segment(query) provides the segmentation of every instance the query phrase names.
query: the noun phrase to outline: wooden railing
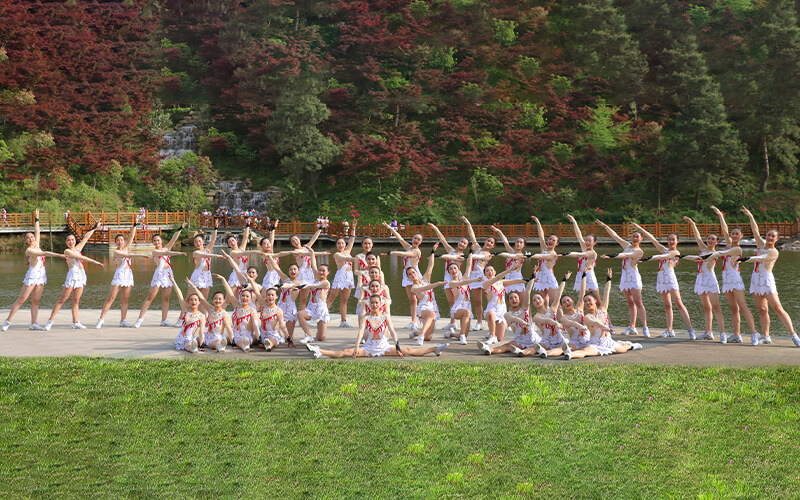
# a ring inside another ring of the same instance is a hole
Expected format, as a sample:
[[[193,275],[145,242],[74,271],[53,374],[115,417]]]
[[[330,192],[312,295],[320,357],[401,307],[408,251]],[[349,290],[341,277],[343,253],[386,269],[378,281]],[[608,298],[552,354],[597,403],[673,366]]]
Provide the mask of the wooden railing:
[[[150,239],[155,232],[161,231],[150,226],[174,225],[187,221],[204,228],[213,228],[217,219],[223,229],[241,228],[251,219],[254,228],[262,232],[270,231],[272,226],[259,218],[250,218],[239,216],[223,216],[217,217],[187,212],[148,212],[143,215],[136,212],[107,212],[103,211],[61,214],[40,213],[40,227],[62,228],[66,226],[79,236],[99,222],[101,227],[121,226],[126,229],[98,230],[91,242],[108,242],[109,233],[127,235],[130,226],[135,222],[141,223],[136,239],[137,243]],[[672,232],[677,233],[682,240],[693,239],[690,225],[686,223],[641,224],[643,228],[662,239]],[[281,221],[278,227],[277,234],[313,234],[317,229],[316,222]],[[523,237],[527,239],[538,238],[536,226],[532,224],[511,225],[496,225],[508,238]],[[768,229],[777,229],[782,236],[792,236],[800,234],[800,220],[790,222],[761,222],[758,227],[763,236]],[[32,227],[34,217],[32,213],[8,213],[5,218],[0,218],[0,232],[4,226],[16,228]],[[356,236],[391,237],[389,231],[381,225],[375,224],[357,225]],[[554,234],[562,238],[574,237],[572,225],[568,223],[542,224],[546,235]],[[427,225],[399,226],[398,231],[407,238],[418,232],[427,238],[436,238],[433,230]],[[438,225],[444,237],[453,238],[467,236],[466,225]],[[592,223],[579,225],[584,235],[592,233],[602,238],[609,236],[601,226]],[[697,223],[698,229],[704,237],[710,233],[721,234],[719,223]],[[629,223],[608,225],[623,238],[628,238],[634,229]],[[495,235],[490,225],[473,225],[476,237],[481,239]],[[748,222],[729,222],[729,227],[739,226],[746,238],[753,236]],[[342,223],[331,223],[326,233],[331,236],[344,234]]]
[[[688,223],[667,224],[663,223],[640,224],[646,230],[661,240],[674,231],[681,240],[694,238],[691,227]],[[273,228],[262,219],[237,216],[218,217],[221,228],[242,228],[250,219],[253,228],[266,233]],[[529,239],[538,238],[538,233],[535,224],[502,225],[495,225],[509,238],[523,237]],[[277,234],[313,234],[317,229],[317,224],[313,222],[281,221],[278,226]],[[800,221],[792,222],[759,222],[759,230],[763,236],[768,229],[777,229],[782,236],[792,236],[800,234]],[[544,232],[548,236],[554,234],[561,238],[571,238],[575,236],[573,227],[570,223],[542,224]],[[356,235],[390,238],[392,234],[382,225],[367,224],[357,226]],[[420,232],[425,238],[436,238],[434,231],[428,225],[411,225],[398,227],[398,232],[406,238]],[[468,235],[466,225],[439,225],[439,229],[446,238],[464,237]],[[584,236],[591,233],[601,237],[610,237],[603,227],[593,224],[578,224]],[[720,225],[716,223],[697,223],[698,230],[704,237],[712,233],[721,235]],[[610,228],[623,238],[628,238],[635,228],[626,222],[622,224],[609,224]],[[478,239],[496,235],[490,225],[472,225]],[[200,227],[213,228],[216,217],[197,215],[193,221]],[[729,223],[729,228],[740,227],[745,237],[753,237],[749,223]],[[341,223],[331,223],[327,231],[328,235],[342,235],[344,231]]]

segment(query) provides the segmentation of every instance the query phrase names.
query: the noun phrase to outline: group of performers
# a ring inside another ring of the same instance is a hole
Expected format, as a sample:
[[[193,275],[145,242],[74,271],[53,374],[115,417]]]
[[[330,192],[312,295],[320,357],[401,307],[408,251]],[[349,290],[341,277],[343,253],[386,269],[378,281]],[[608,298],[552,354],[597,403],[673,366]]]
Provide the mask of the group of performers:
[[[496,235],[479,244],[469,220],[462,218],[469,234],[452,247],[434,224],[428,224],[439,239],[427,257],[422,254],[423,234],[416,234],[408,241],[389,224],[383,224],[403,248],[389,253],[403,260],[402,284],[409,298],[411,321],[406,326],[417,347],[401,347],[391,315],[391,296],[370,236],[361,240],[362,251],[353,257],[356,223],[350,229],[350,236],[337,239],[333,260],[338,270],[331,282],[329,265],[317,263],[317,256],[332,254],[312,250],[320,230],[304,245],[297,235],[290,238],[291,251],[273,251],[276,223],[269,236],[260,239],[258,249],[248,250],[250,226],[245,227],[240,240],[232,235],[225,240],[229,251],[213,252],[218,228],[213,229],[208,247],[202,234],[195,237],[191,256],[194,268],[184,297],[172,270],[170,258],[188,253],[173,251],[184,225],[165,244],[159,234],[152,237],[154,249],[148,254],[130,252],[136,231],[135,223],[127,237],[116,235],[112,260],[116,268],[109,292],[95,326],[99,330],[118,294],[121,298],[119,327],[139,328],[151,304],[161,292],[162,311],[161,326],[179,327],[175,348],[197,353],[202,346],[221,352],[231,345],[246,352],[259,345],[269,352],[283,344],[293,347],[296,324],[303,331],[301,341],[315,357],[402,356],[439,355],[449,343],[430,345],[440,313],[433,290],[443,286],[450,308],[449,321],[444,330],[445,339],[465,344],[471,331],[487,330],[486,338],[476,344],[487,355],[505,353],[570,359],[640,350],[642,344],[611,338],[616,333],[607,312],[613,277],[609,267],[602,290],[595,273],[597,258],[622,259],[619,287],[628,304],[629,322],[621,335],[638,335],[637,319],[641,321],[643,337],[650,337],[638,263],[658,259],[656,286],[666,313],[666,328],[659,337],[674,337],[673,303],[685,322],[691,340],[714,340],[713,323],[716,318],[721,343],[742,342],[740,315],[744,315],[753,345],[771,343],[769,308],[773,310],[791,334],[794,344],[800,348],[800,341],[779,299],[772,270],[778,257],[776,230],[768,230],[763,239],[751,213],[745,209],[757,246],[756,256],[744,257],[739,243],[743,234],[739,226],[729,230],[724,217],[716,207],[710,207],[718,216],[727,247],[718,251],[719,236],[712,234],[703,239],[694,222],[686,216],[701,252],[697,255],[680,255],[677,234],[669,234],[665,246],[638,224],[627,241],[602,222],[596,221],[622,248],[622,253],[597,255],[595,235],[583,235],[575,219],[568,215],[581,251],[557,253],[558,236],[547,236],[535,215],[540,247],[538,254],[526,252],[526,239],[517,237],[512,245],[500,229],[491,226]],[[39,213],[37,209],[33,233],[26,233],[28,268],[21,291],[1,329],[6,332],[21,305],[31,298],[31,330],[50,330],[58,310],[72,298],[72,329],[85,329],[79,319],[79,303],[86,284],[85,264],[105,265],[81,253],[96,227],[87,232],[80,242],[70,233],[63,254],[40,250]],[[326,350],[315,344],[326,340],[332,302],[339,297],[340,327],[349,328],[347,305],[352,291],[355,297],[358,332],[354,347],[338,351]],[[705,331],[698,336],[683,303],[674,269],[681,258],[697,262],[695,290],[703,306]],[[46,280],[45,257],[65,258],[69,270],[62,292],[44,326],[38,324],[38,308]],[[134,324],[126,321],[133,280],[132,264],[135,259],[152,259],[156,266],[149,291]],[[739,266],[742,261],[755,263],[750,286],[759,313],[762,335],[758,332],[747,304]],[[553,271],[558,257],[576,257],[575,297],[563,293],[571,272],[559,281]],[[721,259],[722,289],[732,314],[733,333],[726,330],[715,267]],[[182,310],[178,326],[168,321],[169,301],[174,289]],[[211,271],[213,260],[223,260],[233,269],[227,278]],[[436,257],[446,260],[443,280],[431,281]],[[525,280],[521,270],[528,258],[536,261],[534,274]],[[257,267],[251,265],[250,258],[261,258],[267,271],[259,284]],[[640,245],[647,238],[659,253],[646,257]],[[494,256],[506,260],[502,273],[489,264]],[[280,258],[291,257],[293,261],[284,272]],[[215,278],[223,288],[210,295]],[[506,251],[493,252],[499,238]],[[503,343],[510,328],[514,338]],[[446,253],[435,253],[441,244]]]

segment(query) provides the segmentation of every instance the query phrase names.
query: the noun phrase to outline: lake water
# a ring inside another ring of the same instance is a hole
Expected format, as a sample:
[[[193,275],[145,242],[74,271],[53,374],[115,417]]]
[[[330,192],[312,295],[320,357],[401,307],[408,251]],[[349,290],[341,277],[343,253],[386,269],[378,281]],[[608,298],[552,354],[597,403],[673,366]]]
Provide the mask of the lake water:
[[[800,266],[800,253],[782,252],[774,272],[782,304],[797,325],[800,321],[800,290],[797,285]],[[7,310],[18,296],[27,267],[24,255],[0,254],[0,309]],[[107,296],[109,285],[114,272],[108,253],[86,253],[93,258],[106,263],[106,270],[87,263],[88,286],[81,301],[82,309],[99,309]],[[643,294],[651,331],[658,334],[665,325],[663,308],[655,287],[657,264],[654,260],[639,264],[644,286]],[[697,332],[704,330],[703,314],[699,299],[693,292],[697,265],[693,262],[682,260],[676,271],[683,297]],[[606,267],[611,266],[614,270],[614,282],[609,310],[613,323],[618,326],[626,325],[628,316],[626,304],[618,285],[621,262],[617,259],[598,260],[596,273],[602,288]],[[401,285],[402,259],[383,255],[381,261],[393,298],[393,309],[394,314],[409,315],[409,308],[405,291]],[[45,288],[41,307],[50,308],[58,298],[68,269],[63,260],[49,258],[47,264],[48,284]],[[131,310],[139,309],[146,294],[156,265],[150,261],[134,260],[135,285],[131,297]],[[174,257],[172,261],[174,271],[179,282],[191,274],[193,267],[186,257]],[[554,270],[559,280],[566,271],[576,271],[576,258],[560,258]],[[436,288],[436,298],[444,318],[449,310],[443,288]],[[437,281],[443,278],[445,260],[436,258],[433,280]],[[784,326],[772,315],[771,331],[778,335],[789,335]],[[229,266],[222,261],[214,261],[212,270],[226,276],[231,272]],[[753,265],[745,263],[741,267],[745,284],[748,288]],[[720,296],[728,331],[732,330],[727,302]],[[618,246],[597,247],[598,253],[611,253],[620,251]],[[697,247],[680,246],[682,254],[697,254]],[[331,309],[332,321],[338,321],[338,298]],[[686,328],[676,309],[674,323],[676,328]],[[530,276],[534,262],[525,262],[523,276]],[[759,328],[758,316],[751,297],[748,293],[748,301]],[[376,246],[376,251],[385,252],[401,248],[399,246],[385,247]],[[499,270],[503,269],[503,259],[497,258],[491,262]],[[646,256],[655,253],[652,247],[644,246]],[[285,270],[292,258],[284,258],[281,265]],[[354,313],[355,303],[352,297],[349,308],[350,314]],[[559,251],[578,250],[564,245],[559,247]],[[331,249],[323,244],[316,244],[316,250]],[[573,277],[567,285],[567,292],[572,293]],[[84,324],[94,323],[94,318],[84,318]],[[27,314],[17,319],[17,323],[28,320]],[[173,295],[172,308],[177,310],[178,306]],[[328,256],[320,256],[320,262],[327,262]],[[131,312],[128,319],[134,320],[137,313]],[[423,245],[424,253],[430,249],[430,245]],[[721,284],[720,268],[718,264],[717,273]],[[528,250],[534,251],[539,249],[529,245]],[[153,304],[160,308],[160,298]],[[259,265],[261,277],[265,268]],[[745,255],[752,255],[754,251],[745,251]],[[333,280],[334,268],[329,279]],[[114,307],[118,309],[119,298]],[[743,332],[747,328],[743,321]]]

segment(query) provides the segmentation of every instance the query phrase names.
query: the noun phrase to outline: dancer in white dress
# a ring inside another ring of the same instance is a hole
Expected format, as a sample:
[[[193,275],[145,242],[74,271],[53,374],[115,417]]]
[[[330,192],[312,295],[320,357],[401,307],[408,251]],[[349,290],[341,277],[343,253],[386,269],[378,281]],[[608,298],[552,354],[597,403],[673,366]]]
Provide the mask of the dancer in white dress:
[[[296,235],[291,236],[289,242],[293,248],[292,252],[296,263],[298,267],[298,279],[302,284],[309,285],[316,281],[312,267],[312,262],[311,249],[321,233],[321,229],[318,229],[306,244],[302,245],[300,238]],[[309,299],[310,289],[306,287],[300,291],[298,308],[301,310],[305,309]],[[319,252],[319,254],[328,254],[328,252]]]
[[[340,322],[340,327],[345,328],[352,328],[347,319],[347,303],[352,290],[355,286],[353,268],[354,259],[351,254],[355,240],[356,228],[357,221],[354,221],[348,243],[341,237],[336,242],[337,251],[333,255],[337,268],[327,301],[328,308],[330,308],[335,299],[339,296]]]
[[[18,297],[12,306],[8,316],[2,326],[2,331],[7,331],[18,309],[31,297],[31,319],[30,330],[44,330],[42,326],[37,323],[39,305],[44,287],[47,281],[45,267],[45,257],[64,257],[64,255],[52,252],[42,251],[40,245],[39,208],[34,211],[34,232],[25,233],[26,253],[28,265],[28,270],[23,281],[23,287]]]
[[[601,356],[618,353],[624,353],[631,350],[642,350],[642,344],[625,341],[614,341],[612,337],[613,332],[607,311],[610,296],[611,284],[611,268],[609,272],[604,290],[602,303],[598,303],[592,294],[586,294],[583,299],[583,307],[581,324],[589,328],[591,333],[588,345],[582,348],[572,350],[571,355],[572,359],[582,358],[592,356]]]
[[[556,296],[559,286],[553,271],[559,256],[554,250],[560,241],[557,235],[551,235],[545,239],[545,234],[540,222],[536,216],[530,216],[536,225],[540,244],[540,253],[533,255],[529,258],[538,260],[539,267],[539,271],[536,277],[537,281],[534,286],[534,290],[541,292],[547,305],[558,301]]]
[[[483,246],[479,245],[473,228],[470,222],[467,218],[462,216],[461,219],[466,225],[471,244],[472,254],[472,264],[466,268],[470,273],[465,276],[471,280],[478,279],[469,285],[471,301],[475,308],[475,313],[476,323],[472,328],[473,331],[479,331],[483,329],[483,317],[484,313],[483,304],[483,290],[481,283],[485,278],[484,269],[493,256],[491,252],[496,246],[496,238],[490,236],[485,239]]]
[[[434,294],[434,288],[445,285],[444,281],[433,283],[429,283],[434,267],[435,251],[438,247],[440,243],[436,242],[428,258],[426,270],[424,275],[420,274],[418,267],[408,267],[404,269],[406,275],[407,281],[411,283],[409,288],[414,295],[417,306],[416,311],[417,316],[421,319],[422,324],[421,329],[416,333],[413,329],[410,335],[416,335],[418,345],[422,345],[425,340],[431,341],[435,327],[435,322],[440,316],[439,310]]]
[[[281,280],[281,284],[279,290],[278,307],[280,307],[283,313],[284,322],[288,331],[287,344],[290,348],[295,346],[292,340],[297,319],[297,306],[296,301],[300,291],[307,286],[303,284],[298,280],[299,268],[294,262],[287,269],[288,275],[281,270],[274,262],[269,264],[271,268],[277,272]]]
[[[594,222],[602,227],[623,249],[623,253],[602,255],[601,258],[620,258],[622,262],[622,267],[619,287],[626,300],[629,313],[629,325],[622,335],[637,334],[636,325],[637,315],[641,320],[643,329],[649,337],[649,330],[647,326],[647,314],[642,299],[642,281],[638,269],[638,263],[644,252],[639,248],[642,240],[642,234],[637,231],[632,232],[630,242],[623,239],[612,229],[600,220]]]
[[[748,325],[751,338],[758,339],[759,335],[756,329],[753,316],[747,304],[744,283],[740,274],[738,258],[743,254],[739,243],[743,236],[741,228],[737,226],[729,231],[723,214],[716,206],[710,207],[718,216],[723,235],[726,241],[726,251],[717,251],[712,255],[704,257],[722,257],[722,293],[724,293],[732,313],[733,333],[727,340],[728,343],[741,343],[741,314],[743,314]]]
[[[651,242],[661,254],[642,259],[642,262],[653,259],[658,261],[658,268],[656,289],[660,296],[665,310],[666,324],[666,330],[658,336],[663,338],[675,337],[673,326],[674,319],[673,306],[674,302],[688,329],[690,339],[695,340],[696,336],[688,312],[681,298],[678,281],[673,268],[679,264],[680,254],[677,248],[679,236],[675,233],[670,233],[667,238],[667,246],[662,245],[653,235],[645,230],[639,224],[633,223],[631,224]],[[698,338],[713,340],[713,334],[707,332]],[[643,331],[644,337],[649,337],[649,331]]]
[[[201,303],[201,295],[195,291],[189,291],[185,300],[179,287],[175,284],[174,286],[179,302],[181,308],[180,325],[180,329],[175,341],[175,347],[179,350],[185,350],[194,354],[198,353],[199,347],[203,345],[205,341],[206,315],[201,311],[199,307]],[[170,279],[174,284],[174,276],[170,275]]]
[[[458,321],[459,327],[455,330],[445,328],[444,338],[448,339],[458,339],[461,344],[466,344],[468,335],[470,330],[471,316],[470,293],[469,284],[483,281],[483,278],[464,279],[460,267],[457,263],[451,261],[448,265],[447,269],[452,279],[448,283],[454,295],[454,300],[453,304],[450,308],[450,317]],[[473,255],[470,255],[467,260],[467,268],[469,269],[472,264]]]
[[[406,356],[422,356],[432,353],[438,356],[449,344],[440,344],[434,347],[423,347],[419,348],[405,347],[401,348],[390,315],[381,309],[381,298],[373,295],[370,299],[370,313],[365,317],[365,321],[360,326],[354,347],[336,351],[324,350],[313,344],[306,344],[308,349],[316,359],[324,356],[334,358],[355,357]],[[361,340],[366,334],[366,342],[361,347]],[[389,340],[387,333],[392,337],[393,345]],[[415,268],[409,268],[413,273]]]
[[[62,294],[54,306],[49,319],[44,327],[48,332],[51,328],[56,315],[67,300],[72,296],[72,329],[85,329],[86,327],[80,323],[79,318],[80,300],[87,283],[87,277],[84,268],[84,261],[95,264],[105,268],[104,264],[81,254],[82,250],[100,224],[98,224],[87,232],[78,244],[75,234],[67,235],[66,242],[67,249],[63,252],[69,269],[63,288]]]
[[[199,295],[202,306],[208,311],[206,320],[207,328],[204,341],[206,345],[220,353],[224,352],[228,344],[234,345],[231,317],[224,309],[225,302],[225,294],[220,291],[215,292],[212,297],[212,302],[209,304],[191,280],[187,278],[186,281],[190,289]]]
[[[684,258],[697,263],[697,273],[694,291],[699,296],[704,312],[705,332],[699,339],[713,339],[712,326],[715,315],[720,331],[720,343],[727,343],[727,337],[723,312],[719,302],[719,287],[715,271],[717,259],[711,256],[716,250],[716,246],[718,242],[718,235],[711,233],[704,242],[697,226],[691,218],[686,216],[682,218],[690,224],[697,244],[700,249],[700,256],[684,256]]]
[[[215,273],[211,275],[221,281],[226,293],[226,302],[230,303],[234,306],[234,310],[231,319],[233,334],[234,344],[244,352],[249,352],[252,345],[257,345],[260,335],[257,319],[258,314],[251,304],[253,291],[249,288],[242,288],[238,294],[234,294],[233,290],[224,276]]]
[[[213,231],[207,249],[205,246],[205,241],[203,235],[199,234],[193,238],[193,243],[195,250],[192,255],[192,262],[195,266],[191,276],[191,281],[197,286],[207,304],[210,288],[214,282],[211,273],[211,259],[221,258],[221,255],[213,254],[213,248],[215,244],[217,236],[219,224],[219,219],[215,219],[215,226]],[[205,308],[205,304],[201,302],[203,308]],[[206,309],[206,313],[210,310]]]
[[[360,319],[362,319],[369,315],[371,310],[370,302],[370,298],[375,295],[381,298],[380,310],[390,313],[391,300],[388,287],[377,279],[372,279],[364,290],[365,298],[359,301],[361,306],[360,309],[362,315]]]
[[[134,223],[129,233],[127,240],[120,234],[115,236],[116,249],[112,252],[112,260],[116,267],[115,273],[111,283],[109,294],[101,310],[100,316],[95,326],[98,329],[102,327],[106,315],[119,293],[121,296],[120,310],[121,314],[120,327],[131,328],[135,325],[126,322],[130,295],[134,284],[132,266],[133,258],[146,259],[152,258],[150,254],[136,254],[130,253],[131,246],[135,238],[137,223]]]
[[[588,278],[581,277],[579,284],[580,285],[577,301],[568,295],[562,295],[559,302],[561,307],[558,319],[565,328],[568,338],[568,342],[569,346],[572,351],[583,349],[590,345],[591,333],[584,320],[582,297],[586,296],[586,289]],[[610,280],[612,269],[607,267],[607,274]]]
[[[261,294],[255,295],[259,306],[259,313],[260,329],[261,335],[260,339],[266,351],[270,352],[279,345],[284,342],[291,342],[291,338],[285,324],[282,310],[277,304],[278,292],[276,288],[263,288]],[[251,277],[249,281],[252,286],[256,283]]]
[[[410,243],[406,242],[396,229],[383,221],[383,226],[396,238],[403,248],[403,251],[393,251],[389,254],[403,259],[403,274],[402,285],[406,290],[409,301],[411,321],[406,327],[417,333],[422,327],[418,325],[417,296],[411,290],[413,283],[409,278],[407,272],[408,268],[414,268],[421,277],[422,274],[419,268],[421,258],[421,250],[419,248],[423,241],[423,235],[420,233],[414,234]]]
[[[148,293],[141,308],[139,316],[134,325],[135,328],[139,328],[144,320],[144,315],[161,289],[162,315],[160,326],[175,327],[177,325],[167,320],[169,309],[170,296],[173,288],[172,282],[173,272],[170,260],[171,256],[186,255],[186,252],[175,252],[171,250],[178,240],[183,229],[187,226],[185,221],[174,234],[165,246],[161,237],[158,233],[151,238],[155,248],[151,255],[156,267],[150,286]]]
[[[487,344],[495,344],[503,341],[507,325],[505,321],[505,315],[507,311],[505,296],[507,287],[514,287],[520,284],[524,285],[526,281],[521,278],[509,278],[509,276],[521,276],[520,271],[523,265],[523,261],[515,261],[514,265],[498,274],[492,266],[485,266],[484,271],[486,280],[482,282],[482,286],[487,296],[488,300],[484,315],[490,335]]]
[[[250,240],[250,222],[249,219],[243,231],[241,245],[235,236],[231,235],[226,239],[226,243],[229,248],[229,253],[232,258],[236,260],[239,271],[243,274],[247,274],[247,271],[250,266],[249,261],[250,256],[254,256],[261,255],[261,250],[245,250]],[[237,295],[245,283],[241,281],[237,272],[233,269],[228,278],[228,284],[231,286],[234,293]]]
[[[310,291],[310,301],[307,307],[298,313],[297,317],[305,336],[300,342],[308,344],[316,339],[310,335],[309,323],[316,323],[317,327],[316,341],[325,341],[327,334],[327,326],[330,320],[329,311],[327,305],[327,295],[330,289],[330,283],[327,279],[329,272],[329,268],[327,264],[317,265],[315,253],[310,247],[306,247],[310,254],[312,270],[315,280],[312,284],[307,285],[306,289]]]
[[[769,309],[771,308],[791,334],[791,338],[796,346],[800,348],[800,339],[795,332],[791,318],[782,306],[779,298],[775,281],[772,271],[780,253],[775,247],[779,235],[777,230],[773,229],[768,230],[762,239],[758,226],[749,210],[743,207],[742,211],[748,217],[757,247],[756,255],[751,257],[741,257],[740,262],[754,262],[755,264],[751,279],[750,290],[754,297],[761,321],[763,336],[762,338],[755,337],[750,340],[753,345],[771,343]]]
[[[389,311],[392,301],[389,287],[385,283],[385,278],[383,273],[378,266],[371,266],[368,271],[356,271],[356,279],[362,282],[366,281],[366,285],[361,286],[362,290],[360,296],[364,298],[359,299],[356,309],[360,322],[367,313],[365,308],[369,302],[369,297],[376,294],[380,296],[384,299],[384,305]],[[375,254],[370,253],[369,257]]]
[[[542,333],[539,343],[544,348],[544,352],[539,354],[543,358],[563,355],[569,360],[571,356],[571,350],[569,346],[568,341],[564,336],[565,331],[563,325],[557,320],[557,311],[559,308],[560,299],[567,281],[571,275],[571,272],[567,272],[559,285],[555,299],[548,305],[544,296],[540,293],[535,293],[532,297],[531,302],[536,312],[532,319]]]
[[[531,292],[535,282],[535,277],[528,281],[523,293],[514,291],[508,293],[507,298],[509,310],[505,315],[506,322],[512,327],[514,336],[512,341],[496,346],[492,346],[484,342],[478,342],[478,349],[488,355],[510,352],[518,356],[528,356],[533,355],[546,356],[546,350],[541,344],[541,332],[532,320],[530,306]]]
[[[590,233],[584,237],[578,223],[572,215],[567,214],[567,218],[569,219],[573,226],[574,231],[581,248],[581,252],[571,252],[561,253],[560,256],[571,257],[577,257],[577,263],[578,267],[575,281],[573,291],[580,291],[582,279],[584,274],[586,275],[586,290],[594,295],[597,300],[600,300],[599,288],[595,272],[597,254],[594,248],[596,241],[596,236]],[[582,296],[578,299],[582,301]]]
[[[445,259],[444,279],[445,283],[444,287],[446,296],[451,310],[454,302],[454,295],[449,284],[452,278],[449,268],[451,262],[456,262],[460,267],[465,259],[465,254],[470,244],[468,239],[463,237],[459,239],[456,248],[452,247],[436,225],[432,223],[427,224],[434,231],[446,252],[441,258]],[[458,329],[455,318],[451,316],[448,324],[445,328],[449,330],[454,331]]]
[[[512,248],[507,238],[500,229],[492,225],[492,229],[502,242],[507,252],[498,253],[497,256],[505,258],[505,270],[515,268],[517,263],[524,263],[530,254],[526,255],[525,250],[526,240],[522,236],[515,239],[514,247]],[[525,288],[525,281],[523,278],[521,265],[520,268],[513,271],[506,275],[505,280],[523,280],[518,283],[509,286],[505,288],[506,294],[513,291],[522,292]]]
[[[276,231],[280,220],[276,220],[269,233],[269,237],[262,237],[259,242],[261,254],[266,271],[261,285],[265,288],[275,287],[279,287],[281,282],[279,274],[267,262],[271,259],[276,267],[280,267],[280,263],[279,258],[285,255],[292,255],[292,251],[278,252],[274,252],[274,242]]]

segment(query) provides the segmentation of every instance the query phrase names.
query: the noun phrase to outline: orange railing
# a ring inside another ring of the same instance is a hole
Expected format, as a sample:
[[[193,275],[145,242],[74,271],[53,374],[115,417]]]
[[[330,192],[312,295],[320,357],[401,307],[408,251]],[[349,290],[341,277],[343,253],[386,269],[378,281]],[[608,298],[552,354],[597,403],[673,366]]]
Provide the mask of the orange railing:
[[[138,221],[141,225],[136,238],[137,242],[149,239],[155,232],[149,226],[175,225],[188,220],[203,228],[212,228],[218,219],[221,228],[242,228],[250,218],[241,216],[226,216],[216,217],[186,212],[148,212],[142,215],[137,212],[106,212],[102,211],[62,214],[40,214],[41,227],[67,227],[73,231],[80,229],[79,236],[98,222],[103,226],[129,226]],[[682,240],[693,239],[690,225],[686,223],[654,223],[641,226],[659,238],[664,238],[671,232],[677,233]],[[316,222],[281,221],[278,228],[278,234],[313,234],[317,228]],[[762,235],[769,229],[778,229],[782,236],[800,235],[800,220],[790,222],[762,222],[758,224]],[[534,238],[538,237],[536,227],[533,223],[512,225],[496,225],[510,238],[517,237]],[[0,232],[3,227],[32,227],[34,217],[32,213],[8,213],[4,219],[0,217]],[[542,224],[546,235],[554,234],[563,238],[574,237],[572,225],[568,223]],[[357,236],[391,237],[390,233],[380,224],[366,224],[357,226]],[[426,225],[400,226],[399,233],[409,237],[418,232],[427,238],[435,238],[435,233]],[[438,225],[443,235],[449,238],[467,236],[466,225]],[[580,224],[583,234],[593,233],[600,237],[608,237],[606,231],[597,224]],[[718,223],[697,223],[698,228],[702,235],[722,232]],[[629,223],[608,225],[622,237],[627,238],[634,229]],[[489,225],[473,225],[477,238],[483,238],[495,235]],[[258,218],[252,218],[251,223],[255,229],[265,232],[271,230],[271,225]],[[326,234],[339,235],[343,233],[342,223],[331,222]],[[107,242],[109,230],[100,230],[92,237],[92,242]],[[753,235],[747,222],[729,223],[730,227],[738,225],[747,238]],[[127,229],[110,229],[115,234],[127,234]],[[146,232],[141,227],[149,227]]]
[[[687,223],[666,224],[662,223],[640,225],[646,230],[658,238],[664,238],[672,232],[677,233],[682,240],[693,239],[692,227]],[[250,219],[252,227],[265,232],[271,230],[272,226],[258,218],[251,218],[240,216],[222,216],[217,218],[222,228],[243,227]],[[317,229],[316,222],[281,221],[276,234],[313,234]],[[495,225],[509,238],[519,237],[538,238],[537,227],[533,224],[503,225]],[[768,229],[778,229],[781,235],[788,236],[800,234],[800,221],[792,222],[767,222],[759,223],[759,230],[763,236]],[[575,237],[571,223],[542,224],[545,235],[555,234],[561,238]],[[357,225],[356,236],[391,237],[389,231],[380,224]],[[397,229],[401,234],[409,237],[416,233],[422,233],[425,238],[436,238],[434,231],[428,225],[409,225]],[[452,238],[467,236],[466,225],[439,225],[439,229],[445,237]],[[593,233],[600,237],[609,237],[608,233],[599,224],[579,224],[583,235]],[[713,233],[721,234],[720,224],[715,223],[697,223],[698,229],[703,236]],[[620,237],[627,238],[635,228],[626,222],[622,224],[608,224]],[[495,235],[490,225],[472,225],[477,238],[483,238]],[[214,228],[215,216],[196,215],[194,220],[197,225],[206,228]],[[340,235],[344,232],[341,223],[330,223],[327,233],[331,235]],[[729,222],[729,227],[740,226],[745,237],[752,237],[752,232],[748,223],[738,224]]]

